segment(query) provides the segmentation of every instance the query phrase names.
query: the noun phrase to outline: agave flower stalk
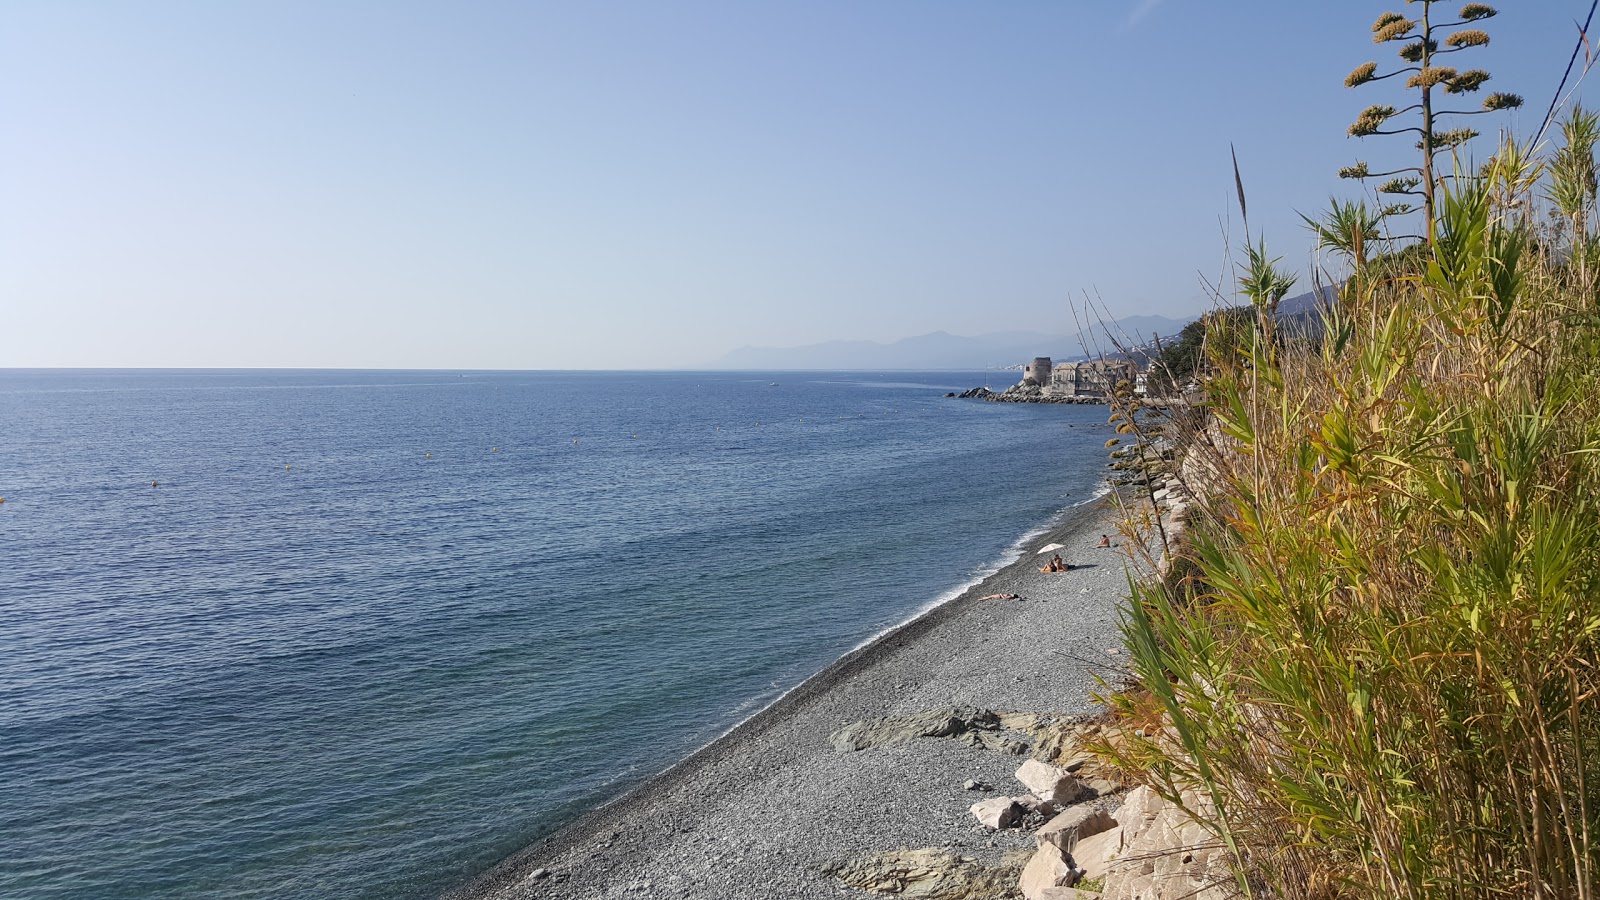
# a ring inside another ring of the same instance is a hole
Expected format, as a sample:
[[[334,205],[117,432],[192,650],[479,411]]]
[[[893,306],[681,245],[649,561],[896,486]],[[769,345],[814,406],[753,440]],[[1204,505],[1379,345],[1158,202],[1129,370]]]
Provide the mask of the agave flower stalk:
[[[1416,183],[1390,181],[1378,193],[1416,193],[1422,197],[1428,226],[1427,233],[1431,236],[1436,215],[1435,189],[1439,181],[1434,160],[1439,153],[1452,149],[1476,137],[1479,132],[1463,127],[1441,129],[1438,124],[1443,117],[1479,115],[1521,107],[1523,98],[1509,93],[1491,93],[1478,109],[1437,109],[1438,92],[1453,96],[1477,92],[1492,76],[1483,69],[1462,70],[1441,63],[1440,57],[1488,46],[1492,38],[1475,24],[1496,16],[1497,10],[1483,3],[1469,3],[1463,6],[1456,21],[1437,22],[1432,5],[1443,0],[1406,0],[1422,6],[1420,17],[1414,20],[1393,11],[1382,14],[1372,26],[1374,43],[1400,43],[1398,55],[1408,65],[1380,74],[1377,62],[1362,63],[1344,81],[1350,88],[1406,75],[1406,89],[1419,92],[1419,102],[1400,108],[1379,104],[1366,108],[1347,132],[1352,137],[1416,133],[1421,165],[1373,175],[1363,161],[1340,171],[1341,178],[1383,177],[1410,174],[1417,176]],[[1389,127],[1392,120],[1416,112],[1420,121],[1397,128]]]

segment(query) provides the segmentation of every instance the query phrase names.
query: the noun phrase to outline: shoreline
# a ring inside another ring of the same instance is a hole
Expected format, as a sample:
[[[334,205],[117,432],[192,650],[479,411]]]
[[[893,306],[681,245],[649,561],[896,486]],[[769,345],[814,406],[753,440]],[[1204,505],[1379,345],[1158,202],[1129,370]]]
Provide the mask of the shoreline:
[[[951,591],[905,621],[870,638],[678,762],[521,849],[465,885],[445,895],[452,900],[523,897],[698,896],[773,896],[770,883],[754,882],[755,893],[746,894],[729,885],[729,866],[702,870],[683,854],[663,854],[660,847],[616,848],[616,843],[629,831],[648,833],[651,822],[674,821],[673,832],[655,839],[693,845],[700,818],[714,828],[716,817],[703,815],[692,797],[713,785],[719,797],[744,795],[757,803],[771,795],[759,787],[765,770],[809,772],[887,755],[877,749],[844,755],[827,746],[828,735],[845,722],[830,714],[838,706],[867,718],[901,704],[911,679],[934,684],[942,674],[969,680],[973,672],[947,673],[950,657],[967,655],[997,635],[978,621],[994,611],[1041,612],[1045,604],[1082,598],[1092,587],[1071,587],[1095,581],[1094,603],[1084,610],[1105,647],[1114,632],[1114,608],[1121,595],[1106,596],[1108,569],[1116,569],[1112,584],[1122,585],[1122,556],[1100,549],[1089,563],[1083,558],[1106,525],[1109,491],[1063,509],[1010,544],[989,573]],[[816,838],[832,824],[826,802],[808,810],[803,802],[787,808],[789,838],[830,857],[828,842]],[[823,860],[815,853],[785,873],[796,891],[781,896],[831,896],[839,889],[816,874]],[[1082,568],[1058,575],[1038,574],[1034,550],[1047,543],[1066,543]],[[1073,717],[1090,712],[1089,698],[1061,696],[1047,703],[1009,704],[1012,710]],[[839,774],[870,789],[894,790],[895,768],[862,777],[846,770]],[[753,873],[767,870],[786,853],[776,852],[738,861]],[[1002,685],[968,699],[1018,700]],[[982,601],[983,595],[1021,593],[1022,601]],[[1097,650],[1103,671],[1116,668],[1103,647]],[[970,830],[970,817],[947,824],[958,833]],[[956,779],[953,797],[963,803],[972,801]],[[658,879],[686,887],[656,892]],[[928,661],[915,660],[918,648],[935,651]],[[1004,756],[968,746],[966,755]],[[962,769],[982,768],[986,760],[968,759]],[[957,744],[953,741],[923,739],[916,745]],[[988,680],[1004,676],[986,665]],[[1011,755],[1002,759],[1013,767],[1020,759]],[[931,693],[948,702],[945,691]]]
[[[1008,545],[994,562],[984,567],[984,574],[975,576],[944,592],[900,622],[882,629],[853,647],[839,658],[774,699],[774,703],[811,680],[827,672],[851,654],[864,649],[935,611],[960,599],[970,591],[981,586],[997,574],[1027,557],[1029,545],[1065,526],[1078,510],[1103,504],[1114,489],[1107,483],[1103,483],[1092,497],[1067,506],[1050,515],[1044,523],[1028,529]],[[773,704],[768,703],[757,715]]]

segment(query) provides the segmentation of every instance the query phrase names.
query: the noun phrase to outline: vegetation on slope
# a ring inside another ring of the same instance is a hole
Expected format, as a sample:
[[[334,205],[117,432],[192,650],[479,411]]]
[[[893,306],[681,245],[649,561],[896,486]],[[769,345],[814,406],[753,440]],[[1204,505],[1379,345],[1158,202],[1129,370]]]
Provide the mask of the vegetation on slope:
[[[1369,261],[1361,250],[1366,223],[1346,253],[1352,269],[1315,342],[1277,334],[1262,302],[1255,323],[1204,344],[1206,417],[1195,417],[1181,469],[1197,495],[1176,577],[1136,587],[1124,625],[1134,673],[1143,688],[1115,701],[1151,727],[1117,753],[1172,801],[1194,786],[1214,802],[1194,812],[1236,856],[1241,888],[1254,895],[1314,898],[1592,898],[1600,893],[1600,308],[1593,121],[1577,109],[1547,167],[1530,147],[1506,142],[1488,166],[1436,179],[1428,138],[1425,243]]]

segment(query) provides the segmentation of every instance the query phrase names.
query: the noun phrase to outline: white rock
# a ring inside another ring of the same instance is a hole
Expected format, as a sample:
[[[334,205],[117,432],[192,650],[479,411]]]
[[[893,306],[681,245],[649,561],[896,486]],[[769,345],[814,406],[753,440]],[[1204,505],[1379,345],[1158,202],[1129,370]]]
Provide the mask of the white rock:
[[[1018,885],[1026,900],[1047,900],[1045,892],[1056,888],[1069,886],[1077,880],[1078,874],[1068,857],[1057,847],[1048,844],[1036,850],[1023,871]]]
[[[1021,822],[1026,813],[1025,807],[1012,797],[997,797],[975,803],[969,809],[980,823],[993,830],[998,830],[1013,827]]]
[[[1103,900],[1226,900],[1236,891],[1229,873],[1227,856],[1215,838],[1177,806],[1169,804],[1145,786],[1130,791],[1117,815],[1119,828],[1081,839],[1070,855],[1073,864],[1087,872],[1086,878],[1104,877]],[[1203,809],[1206,805],[1202,796],[1186,791],[1185,804],[1194,809]]]
[[[1107,874],[1117,856],[1122,850],[1123,830],[1119,827],[1081,838],[1070,852],[1071,858],[1076,867],[1085,873],[1084,877],[1092,879],[1103,877]]]
[[[1041,847],[1050,844],[1070,854],[1080,840],[1117,827],[1117,821],[1102,810],[1086,806],[1078,806],[1061,813],[1042,826],[1035,834],[1036,846]]]
[[[1141,785],[1135,788],[1127,794],[1115,817],[1125,836],[1125,842],[1131,843],[1147,830],[1167,804],[1162,798],[1149,788]]]
[[[1059,807],[1068,806],[1088,793],[1074,776],[1062,769],[1030,758],[1016,771],[1016,778],[1034,794],[1042,799],[1055,803]]]
[[[1060,807],[1052,801],[1038,797],[1032,794],[1024,794],[1014,798],[1030,813],[1037,813],[1042,816],[1047,817],[1053,816],[1060,812]]]
[[[1100,894],[1085,891],[1070,887],[1055,887],[1041,890],[1034,900],[1100,900]]]

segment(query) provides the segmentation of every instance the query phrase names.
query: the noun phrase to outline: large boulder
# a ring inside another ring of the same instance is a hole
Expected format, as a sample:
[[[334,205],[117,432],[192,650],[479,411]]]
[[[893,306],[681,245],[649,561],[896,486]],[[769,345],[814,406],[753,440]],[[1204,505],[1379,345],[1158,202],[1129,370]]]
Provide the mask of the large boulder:
[[[1176,804],[1171,804],[1145,786],[1130,791],[1116,815],[1119,827],[1081,839],[1070,853],[1073,864],[1086,872],[1086,878],[1104,877],[1104,900],[1227,900],[1237,892],[1225,852],[1218,839]],[[1189,791],[1183,800],[1189,808],[1204,811],[1208,806],[1206,798]]]
[[[996,797],[971,805],[970,810],[980,823],[993,830],[999,830],[1020,825],[1028,811],[1025,805],[1011,797]]]
[[[1083,805],[1066,810],[1050,820],[1035,833],[1036,845],[1041,848],[1048,843],[1065,852],[1072,853],[1077,843],[1082,839],[1117,827],[1117,821],[1103,810],[1087,805]]]
[[[1084,875],[1085,879],[1102,879],[1108,874],[1122,850],[1123,831],[1119,826],[1111,829],[1080,838],[1070,852],[1073,863]]]
[[[1063,769],[1029,758],[1016,772],[1016,778],[1034,794],[1061,807],[1067,806],[1085,797],[1090,793],[1077,778]]]
[[[1027,900],[1046,900],[1047,892],[1073,885],[1080,877],[1070,858],[1057,847],[1047,844],[1037,849],[1024,868],[1017,886]]]

